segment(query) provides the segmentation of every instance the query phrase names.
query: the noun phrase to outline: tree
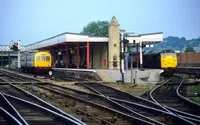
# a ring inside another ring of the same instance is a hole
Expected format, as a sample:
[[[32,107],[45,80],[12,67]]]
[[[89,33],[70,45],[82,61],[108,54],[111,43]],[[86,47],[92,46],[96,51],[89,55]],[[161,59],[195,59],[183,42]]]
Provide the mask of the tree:
[[[109,22],[107,21],[93,21],[89,23],[88,23],[86,27],[84,27],[82,32],[81,33],[81,34],[85,34],[95,36],[108,36],[108,26]]]
[[[185,52],[194,52],[196,51],[192,48],[194,47],[187,47],[185,50]]]

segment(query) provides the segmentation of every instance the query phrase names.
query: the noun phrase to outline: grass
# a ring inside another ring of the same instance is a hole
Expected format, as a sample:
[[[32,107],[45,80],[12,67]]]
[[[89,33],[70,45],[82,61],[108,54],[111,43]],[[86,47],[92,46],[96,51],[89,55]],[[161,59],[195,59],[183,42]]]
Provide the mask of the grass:
[[[200,103],[200,85],[196,85],[198,86],[188,86],[187,89],[187,94],[189,95],[197,95],[197,97],[191,97],[191,100],[196,101],[194,102]],[[195,94],[195,93],[196,93],[197,94]]]
[[[126,84],[111,83],[105,83],[105,85],[112,87],[116,89],[130,93],[135,95],[140,96],[152,90],[156,85],[150,84],[132,84],[124,83]]]

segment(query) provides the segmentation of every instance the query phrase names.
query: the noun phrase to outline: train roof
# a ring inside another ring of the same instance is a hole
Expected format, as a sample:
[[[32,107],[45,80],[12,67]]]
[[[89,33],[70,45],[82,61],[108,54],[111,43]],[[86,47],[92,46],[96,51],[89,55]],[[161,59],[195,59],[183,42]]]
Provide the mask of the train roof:
[[[176,53],[171,49],[166,49],[164,50],[155,50],[147,51],[143,54],[146,55],[151,55],[163,53]]]
[[[43,51],[33,50],[31,51],[27,51],[20,55],[23,55],[21,56],[28,55],[33,55],[37,53],[44,52],[51,53],[47,51]]]

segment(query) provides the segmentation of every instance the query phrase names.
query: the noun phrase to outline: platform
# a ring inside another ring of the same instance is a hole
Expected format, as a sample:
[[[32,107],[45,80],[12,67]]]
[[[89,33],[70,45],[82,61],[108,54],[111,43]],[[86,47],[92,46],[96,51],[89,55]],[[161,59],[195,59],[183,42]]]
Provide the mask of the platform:
[[[132,77],[134,82],[134,78],[136,83],[156,83],[160,81],[160,73],[158,73],[162,70],[156,69],[147,69],[143,71],[137,69],[133,69],[133,74]],[[115,82],[119,80],[121,80],[121,75],[120,70],[101,69],[95,69],[96,73],[102,80],[102,81],[107,82]],[[126,72],[125,70],[124,77],[125,82],[126,82],[130,83],[131,81],[131,70],[129,70]]]
[[[65,72],[64,74],[68,75],[65,77],[72,77],[83,78],[87,79],[92,76],[96,78],[92,80],[94,80],[106,82],[115,82],[121,80],[121,75],[120,70],[104,69],[81,69],[63,68],[53,68],[54,71],[59,72],[57,71]],[[158,69],[146,69],[143,71],[137,69],[133,69],[133,82],[135,79],[135,83],[139,84],[152,83],[156,83],[160,81],[160,73],[158,73],[162,70]],[[131,72],[129,69],[128,71],[124,73],[125,82],[130,83],[131,81]],[[72,75],[75,74],[77,75]]]

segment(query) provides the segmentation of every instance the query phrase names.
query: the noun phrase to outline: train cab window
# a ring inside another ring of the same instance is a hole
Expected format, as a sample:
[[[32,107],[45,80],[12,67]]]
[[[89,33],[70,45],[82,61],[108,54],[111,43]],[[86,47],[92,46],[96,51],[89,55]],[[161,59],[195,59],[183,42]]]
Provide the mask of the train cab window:
[[[50,56],[46,56],[46,61],[50,61]]]
[[[37,56],[36,59],[36,61],[40,61],[40,56]]]
[[[165,56],[165,53],[161,53],[161,57],[164,58],[165,58],[166,54]]]
[[[174,53],[172,53],[172,57],[176,57],[176,54]]]

